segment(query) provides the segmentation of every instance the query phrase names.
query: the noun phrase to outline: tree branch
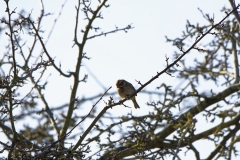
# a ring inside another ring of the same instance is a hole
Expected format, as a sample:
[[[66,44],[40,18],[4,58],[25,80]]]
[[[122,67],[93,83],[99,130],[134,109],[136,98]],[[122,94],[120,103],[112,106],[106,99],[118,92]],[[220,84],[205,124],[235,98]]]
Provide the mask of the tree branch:
[[[223,139],[220,143],[215,149],[206,159],[207,160],[212,160],[216,154],[218,154],[221,148],[225,146],[226,142],[233,136],[237,133],[236,132],[240,130],[240,125],[238,121],[234,129],[229,132]]]

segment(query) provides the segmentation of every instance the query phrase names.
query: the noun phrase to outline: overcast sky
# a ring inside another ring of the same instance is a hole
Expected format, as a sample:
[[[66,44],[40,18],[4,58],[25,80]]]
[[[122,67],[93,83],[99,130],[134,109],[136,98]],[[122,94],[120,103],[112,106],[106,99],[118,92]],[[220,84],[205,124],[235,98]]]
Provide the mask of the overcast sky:
[[[82,61],[84,65],[80,75],[89,74],[88,83],[82,83],[79,87],[79,97],[99,94],[105,91],[94,78],[92,74],[96,76],[101,84],[107,88],[112,86],[111,92],[116,91],[115,86],[116,79],[125,79],[130,82],[137,88],[139,87],[135,80],[138,80],[144,83],[166,67],[165,54],[169,57],[171,63],[173,52],[179,49],[172,47],[170,43],[166,43],[165,35],[172,39],[181,36],[182,32],[185,29],[186,19],[193,23],[208,24],[199,11],[198,8],[202,9],[204,13],[208,13],[215,17],[215,22],[221,20],[225,14],[219,11],[225,6],[230,7],[228,0],[170,0],[152,0],[148,1],[144,0],[110,0],[108,3],[112,6],[102,9],[103,20],[97,20],[93,25],[100,28],[104,31],[109,31],[115,29],[115,26],[122,28],[130,24],[133,28],[127,33],[121,32],[98,38],[89,41],[84,50],[91,59]],[[68,0],[63,9],[62,14],[58,20],[47,46],[49,52],[55,59],[56,64],[60,63],[64,72],[70,71],[74,70],[77,54],[77,47],[73,47],[73,32],[76,14],[75,7],[78,1]],[[44,77],[49,81],[46,93],[47,99],[52,107],[68,102],[72,78],[67,80],[49,68],[49,73]],[[64,1],[50,0],[52,1],[44,1],[45,11],[54,14],[43,19],[42,28],[45,32],[43,36],[45,40],[59,12]],[[40,13],[40,2],[35,0],[27,0],[23,1],[17,0],[10,0],[10,9],[16,8],[17,13],[24,9],[28,13],[32,11],[32,16],[36,19]],[[120,116],[128,113],[132,111],[137,115],[141,115],[149,111],[146,104],[150,98],[143,94],[138,94],[137,100],[141,108],[140,110],[131,109],[120,106],[114,108],[114,111],[109,111],[114,115]],[[168,84],[176,85],[180,81],[176,77],[171,77],[167,75],[163,75],[147,87],[146,90],[153,90],[164,82]],[[3,51],[4,47],[7,43],[5,34],[0,34],[0,50]],[[0,1],[0,17],[6,16],[4,1]],[[84,109],[84,114],[88,112],[91,107],[91,102]],[[82,19],[79,24],[84,28],[86,23]],[[36,54],[40,53],[42,47],[38,46],[36,50]],[[186,57],[190,59],[194,57],[191,51]],[[102,101],[97,107],[101,108],[105,106]],[[202,149],[207,150],[204,147],[207,143],[202,143]],[[130,107],[132,102],[126,102]],[[82,13],[80,19],[84,18]],[[117,101],[120,97],[115,97]],[[79,34],[79,39],[81,38],[81,34]],[[106,96],[104,100],[109,99]],[[200,158],[206,158],[204,155]],[[28,46],[31,45],[30,40]]]

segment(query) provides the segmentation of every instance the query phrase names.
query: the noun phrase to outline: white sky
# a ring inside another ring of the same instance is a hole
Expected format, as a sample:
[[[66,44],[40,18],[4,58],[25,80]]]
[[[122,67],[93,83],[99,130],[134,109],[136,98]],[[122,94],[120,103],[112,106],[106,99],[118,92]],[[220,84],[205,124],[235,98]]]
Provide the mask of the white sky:
[[[143,84],[166,66],[165,55],[169,56],[171,63],[173,52],[179,50],[171,46],[171,44],[166,42],[165,35],[172,39],[181,36],[182,32],[185,28],[187,18],[192,23],[208,24],[204,19],[198,9],[202,9],[204,13],[214,14],[215,22],[221,20],[225,14],[220,11],[223,6],[230,6],[228,0],[194,0],[183,0],[179,1],[169,0],[153,0],[149,1],[143,0],[121,0],[119,1],[109,1],[110,7],[102,10],[103,20],[98,20],[94,25],[99,27],[104,31],[115,29],[115,25],[121,28],[131,24],[134,28],[127,33],[121,32],[90,40],[85,47],[85,51],[92,60],[84,60],[84,63],[99,80],[104,85],[108,88],[112,86],[111,92],[115,91],[115,83],[117,79],[126,79],[138,88],[138,84],[134,80],[140,80]],[[61,63],[63,71],[65,72],[74,70],[77,54],[77,47],[72,48],[73,42],[73,32],[75,20],[75,6],[77,1],[69,0],[64,7],[62,14],[48,43],[47,48],[49,52],[55,59],[56,64]],[[52,69],[48,69],[48,74],[53,73],[48,79],[49,81],[45,94],[49,103],[53,107],[68,102],[69,98],[70,85],[72,84],[72,78],[67,80],[61,76],[57,72],[52,73]],[[64,1],[59,1],[54,0],[50,1],[44,1],[45,5],[45,13],[50,12],[55,14],[45,18],[42,24],[42,28],[47,33],[42,37],[46,38],[61,7]],[[141,115],[149,111],[146,104],[150,99],[143,94],[138,94],[137,99],[141,109],[139,110],[131,109],[120,106],[116,107],[111,111],[112,115],[119,116],[126,114],[132,111],[136,115]],[[16,12],[18,13],[23,8],[29,13],[32,9],[32,14],[36,19],[40,12],[40,5],[39,1],[33,0],[27,0],[23,1],[15,0],[10,0],[10,9],[17,7]],[[78,91],[79,97],[99,94],[105,90],[94,81],[93,76],[89,75],[88,83],[81,83]],[[147,87],[146,90],[153,90],[163,82],[174,85],[179,81],[176,77],[171,77],[167,75],[163,75]],[[3,44],[7,44],[5,34],[0,34],[0,49],[4,51]],[[210,149],[205,147],[206,143],[200,143],[201,149],[205,151],[206,155],[202,154],[200,158],[205,158],[209,153]],[[4,1],[0,1],[0,17],[6,14]],[[90,106],[85,105],[84,110],[74,114],[84,114],[88,112],[92,104],[87,104]],[[87,68],[82,68],[80,75],[89,74]],[[192,159],[192,154],[188,154],[184,159],[188,160]],[[195,55],[190,53],[185,57],[191,59]],[[103,109],[104,103],[102,102],[96,106]],[[80,24],[84,27],[86,23],[81,20]],[[42,49],[38,46],[36,54]],[[205,120],[202,125],[199,125],[200,129],[204,126]],[[126,102],[130,107],[132,102]],[[108,97],[103,97],[106,102]],[[79,41],[82,35],[79,34]],[[81,13],[80,18],[84,18]],[[117,96],[114,100],[118,100]],[[28,46],[32,45],[29,42]]]

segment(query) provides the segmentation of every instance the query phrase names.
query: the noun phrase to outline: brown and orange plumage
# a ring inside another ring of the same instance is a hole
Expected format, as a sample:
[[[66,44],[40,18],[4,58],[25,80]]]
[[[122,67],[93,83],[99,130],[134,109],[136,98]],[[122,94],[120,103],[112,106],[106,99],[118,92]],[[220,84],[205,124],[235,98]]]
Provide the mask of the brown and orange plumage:
[[[117,80],[116,84],[118,93],[121,98],[126,98],[128,96],[132,94],[136,91],[133,85],[125,80],[121,79],[119,80]],[[133,96],[132,98],[131,96],[132,103],[133,101],[134,107],[137,108],[135,109],[140,108],[136,100],[135,96]]]

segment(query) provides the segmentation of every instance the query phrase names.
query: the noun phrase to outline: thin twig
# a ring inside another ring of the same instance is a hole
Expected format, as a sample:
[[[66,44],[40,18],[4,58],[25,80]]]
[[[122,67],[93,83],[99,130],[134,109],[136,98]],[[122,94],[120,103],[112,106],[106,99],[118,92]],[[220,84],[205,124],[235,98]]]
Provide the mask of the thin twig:
[[[52,143],[50,147],[54,146],[55,144],[61,141],[67,137],[68,136],[69,136],[72,131],[80,124],[88,117],[95,107],[100,101],[103,97],[112,87],[109,87],[102,95],[98,100],[92,107],[88,114],[84,117],[83,118],[83,119],[74,126],[68,133],[63,136],[58,140]],[[92,127],[90,129],[91,124],[88,129],[84,132],[83,136],[82,135],[80,139],[83,137],[83,139],[84,139],[87,134],[88,134]],[[97,119],[97,121],[100,117],[99,118],[97,117],[93,120]],[[78,143],[74,146],[75,149],[75,147]]]

